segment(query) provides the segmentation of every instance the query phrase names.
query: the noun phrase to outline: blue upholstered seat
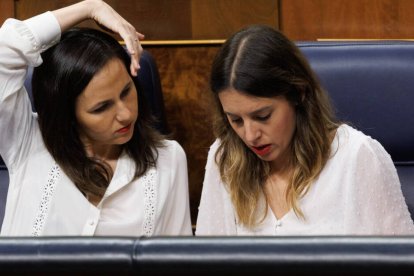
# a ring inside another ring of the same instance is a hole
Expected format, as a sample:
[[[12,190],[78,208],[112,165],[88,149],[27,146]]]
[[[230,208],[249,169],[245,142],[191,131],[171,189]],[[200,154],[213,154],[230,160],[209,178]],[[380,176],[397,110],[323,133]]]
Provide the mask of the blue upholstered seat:
[[[298,42],[297,44],[305,55],[333,101],[338,117],[379,141],[391,156],[397,169],[404,194],[412,216],[414,215],[414,42],[390,41],[374,41],[370,42]]]
[[[164,134],[168,134],[167,122],[165,115],[165,109],[158,68],[154,59],[149,52],[144,50],[144,51],[140,60],[140,64],[141,68],[137,77],[143,90],[145,97],[149,104],[152,113],[156,119],[156,123],[154,127]],[[0,224],[3,219],[9,179],[7,169],[0,155]],[[29,96],[32,100],[31,87],[31,79],[33,68],[29,68],[27,77],[25,81],[25,86],[29,94]]]
[[[377,275],[412,275],[414,270],[414,239],[410,237],[265,237],[169,237],[145,237],[141,238],[127,237],[75,237],[9,238],[0,240],[0,271],[5,275],[178,275],[183,276],[236,275],[240,276],[261,275],[344,275],[348,276]]]

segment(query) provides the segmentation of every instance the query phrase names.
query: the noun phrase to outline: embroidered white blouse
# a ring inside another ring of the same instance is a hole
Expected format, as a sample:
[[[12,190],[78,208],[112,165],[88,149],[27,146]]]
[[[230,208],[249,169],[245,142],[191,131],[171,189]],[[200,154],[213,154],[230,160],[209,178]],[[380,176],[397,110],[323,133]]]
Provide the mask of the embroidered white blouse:
[[[389,155],[377,141],[369,137],[347,125],[343,124],[338,129],[331,146],[332,155],[319,177],[312,185],[309,191],[299,202],[301,208],[305,216],[305,220],[298,218],[292,210],[279,219],[274,216],[270,207],[267,207],[267,214],[263,221],[253,229],[248,229],[239,224],[229,195],[224,184],[221,180],[214,157],[220,143],[217,139],[210,149],[207,162],[202,194],[197,221],[196,235],[265,235],[270,236],[279,235],[414,235],[414,227],[401,188],[396,170]]]
[[[31,111],[30,101],[24,86],[24,82],[28,65],[37,66],[42,63],[40,53],[59,41],[61,32],[58,22],[52,13],[48,12],[24,21],[8,19],[0,29],[0,152],[9,170],[10,180],[4,219],[1,231],[1,236],[16,236],[85,235],[89,236],[98,235],[136,236],[147,235],[192,235],[189,206],[187,166],[185,153],[176,141],[165,141],[165,147],[160,148],[156,167],[147,171],[144,176],[132,181],[136,165],[126,154],[122,154],[119,160],[113,177],[101,202],[96,206],[90,203],[60,169],[44,146],[37,122],[37,115]]]

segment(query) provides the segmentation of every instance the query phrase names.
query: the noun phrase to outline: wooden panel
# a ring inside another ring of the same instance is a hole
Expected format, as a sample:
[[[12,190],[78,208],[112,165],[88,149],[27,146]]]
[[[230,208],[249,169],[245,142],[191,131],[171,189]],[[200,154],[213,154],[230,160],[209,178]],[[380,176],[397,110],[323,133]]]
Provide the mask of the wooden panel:
[[[167,1],[163,0],[106,0],[106,2],[116,10],[137,28],[141,32],[145,34],[147,40],[169,40],[192,39],[219,39],[226,38],[232,33],[249,24],[266,24],[277,28],[278,22],[278,0],[171,0]],[[78,2],[78,0],[19,0],[16,7],[17,11],[17,18],[24,19],[48,10],[52,10]],[[81,24],[81,26],[96,27],[94,23],[90,22]]]
[[[46,11],[51,11],[79,2],[78,0],[18,0],[16,3],[16,18],[22,20],[26,19],[31,17],[42,13]],[[97,25],[93,21],[89,21],[81,24],[78,26],[97,28]],[[116,36],[117,39],[120,39],[120,36]]]
[[[253,24],[265,24],[277,28],[278,26],[278,1],[274,0],[192,0],[192,15],[193,39],[224,39],[228,37],[233,33],[245,26]]]
[[[8,18],[12,18],[15,16],[14,12],[14,0],[0,0],[0,26],[2,25],[4,21]]]
[[[136,27],[138,30],[146,35],[146,39],[184,39],[191,38],[191,21],[190,0],[174,0],[170,1],[158,0],[141,0],[137,1],[133,0],[128,1],[124,0],[106,0],[106,2]],[[19,0],[17,3],[17,18],[21,19],[25,19],[48,10],[54,10],[80,1],[78,0]],[[87,23],[82,23],[81,26],[96,27],[96,25],[91,21]]]
[[[16,3],[16,18],[23,20],[44,12],[53,10],[75,3],[80,1],[74,0],[55,0],[57,1],[49,0],[17,0]]]
[[[211,104],[210,91],[208,82],[211,64],[219,46],[192,46],[190,47],[159,47],[145,48],[152,53],[158,64],[164,95],[168,124],[173,133],[171,138],[178,141],[183,147],[187,155],[189,178],[190,202],[192,220],[194,224],[198,212],[198,208],[201,192],[208,149],[214,139],[211,126],[210,113]]]
[[[154,40],[185,39],[191,38],[191,8],[189,0],[171,0],[167,1],[163,0],[141,0],[131,1],[108,0],[107,3],[109,4],[130,22],[141,32],[145,35],[147,40]]]
[[[408,0],[281,0],[281,20],[280,27],[283,32],[293,40],[314,40],[320,38],[370,38],[387,39],[414,38],[414,18],[412,15],[414,8],[414,1]]]

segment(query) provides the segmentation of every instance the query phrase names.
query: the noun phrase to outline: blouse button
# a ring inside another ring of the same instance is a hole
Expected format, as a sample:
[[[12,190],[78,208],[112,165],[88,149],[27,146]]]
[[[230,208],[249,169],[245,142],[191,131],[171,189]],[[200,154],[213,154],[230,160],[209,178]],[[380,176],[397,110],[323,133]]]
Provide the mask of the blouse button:
[[[89,224],[91,226],[92,226],[96,223],[94,221],[90,221]]]
[[[277,221],[275,227],[277,228],[282,226],[282,222],[281,221]]]

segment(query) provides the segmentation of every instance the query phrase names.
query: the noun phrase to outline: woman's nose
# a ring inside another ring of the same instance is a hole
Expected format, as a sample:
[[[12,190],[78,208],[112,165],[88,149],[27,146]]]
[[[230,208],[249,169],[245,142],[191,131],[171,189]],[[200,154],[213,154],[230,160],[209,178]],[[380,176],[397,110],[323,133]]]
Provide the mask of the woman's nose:
[[[260,136],[260,128],[256,126],[254,122],[246,122],[245,125],[245,137],[246,141],[251,142],[253,142],[257,140]]]
[[[124,121],[129,121],[131,119],[131,115],[132,113],[128,106],[125,104],[123,103],[118,106],[116,117],[117,115],[117,120],[121,122]]]

